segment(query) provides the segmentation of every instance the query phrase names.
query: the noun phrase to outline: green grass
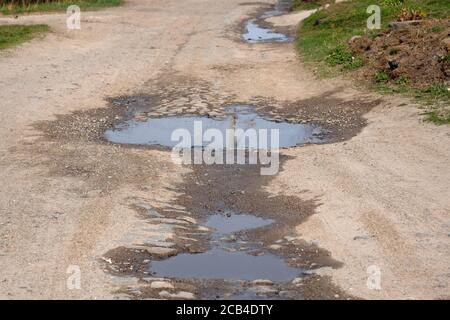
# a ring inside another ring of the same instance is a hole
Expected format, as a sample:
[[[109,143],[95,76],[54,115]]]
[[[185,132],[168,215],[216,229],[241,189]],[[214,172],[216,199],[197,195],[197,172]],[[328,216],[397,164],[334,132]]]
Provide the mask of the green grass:
[[[389,79],[388,73],[387,75],[385,71],[378,71],[375,75],[374,77],[376,82],[379,83],[387,83]]]
[[[103,8],[105,7],[118,6],[122,4],[123,0],[58,0],[56,1],[26,5],[25,6],[17,5],[0,5],[0,12],[6,15],[11,14],[25,13],[40,12],[48,12],[65,11],[69,5],[77,5],[83,10],[93,10]]]
[[[49,27],[46,25],[4,25],[0,27],[0,49],[4,49],[24,42],[30,40],[36,36],[45,32],[49,32]]]
[[[440,114],[436,111],[431,111],[426,113],[427,117],[427,120],[434,123],[438,125],[450,124],[450,114],[446,115],[442,115]]]
[[[299,51],[307,61],[319,63],[323,67],[327,67],[327,57],[339,46],[345,45],[353,36],[364,35],[366,31],[367,21],[369,16],[366,12],[369,5],[379,5],[381,9],[381,15],[382,29],[387,27],[390,22],[395,20],[401,6],[384,4],[386,0],[351,0],[337,4],[333,4],[326,10],[321,10],[308,17],[303,23],[300,30],[297,45]],[[412,8],[421,8],[422,11],[426,12],[428,17],[445,18],[450,16],[450,1],[446,0],[405,0],[405,6]],[[371,31],[371,35],[376,35],[379,31]]]
[[[332,67],[341,66],[341,70],[353,70],[361,67],[363,63],[361,59],[352,55],[346,48],[346,47],[342,45],[338,45],[337,47],[330,51],[326,58],[326,62]]]
[[[331,76],[362,67],[363,61],[353,56],[347,49],[347,43],[354,36],[360,36],[366,34],[367,19],[371,15],[365,12],[369,5],[379,5],[381,9],[381,30],[368,31],[368,36],[373,37],[387,27],[390,22],[397,20],[397,16],[402,7],[417,9],[425,13],[427,18],[450,18],[450,1],[445,0],[351,0],[337,4],[331,4],[327,10],[320,10],[304,20],[300,27],[297,48],[304,61],[315,66],[316,72],[319,76]],[[389,77],[383,70],[372,76],[375,81],[368,84],[371,88],[386,94],[396,93],[417,98],[425,104],[430,105],[441,103],[448,104],[450,100],[450,93],[444,84],[433,84],[425,90],[414,89],[410,85],[410,79],[406,77],[401,77],[393,84],[388,83]],[[428,114],[429,120],[439,124],[449,123],[449,116],[444,116],[440,112],[433,111]],[[429,30],[429,32],[441,32],[442,28],[436,27]],[[393,50],[390,54],[397,54]],[[447,55],[444,60],[450,59]]]
[[[436,83],[438,84],[433,84],[428,87],[424,90],[424,93],[426,93],[430,95],[432,97],[436,99],[445,98],[450,98],[450,92],[445,84],[441,83]]]
[[[321,6],[331,2],[330,0],[311,0],[307,1],[303,0],[294,0],[293,3],[293,9],[296,10],[309,10],[318,8]]]

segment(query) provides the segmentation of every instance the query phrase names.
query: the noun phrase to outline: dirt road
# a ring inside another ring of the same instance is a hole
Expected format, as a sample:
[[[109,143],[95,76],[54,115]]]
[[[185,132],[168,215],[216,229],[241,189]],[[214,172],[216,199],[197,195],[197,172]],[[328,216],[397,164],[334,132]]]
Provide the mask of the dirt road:
[[[368,298],[433,299],[450,297],[450,128],[422,122],[418,107],[398,98],[380,97],[360,91],[343,79],[317,80],[297,56],[292,43],[248,43],[241,40],[245,22],[271,9],[272,1],[248,2],[241,0],[214,1],[210,0],[131,0],[121,7],[83,14],[81,31],[66,30],[65,14],[22,16],[18,20],[1,17],[0,23],[48,23],[54,31],[42,38],[0,53],[0,136],[0,298],[14,299],[27,298],[212,298],[258,296],[297,298]],[[330,143],[289,148],[282,151],[280,174],[263,178],[255,168],[181,166],[174,164],[167,149],[138,146],[123,146],[106,142],[102,133],[116,124],[131,118],[188,114],[219,116],[228,104],[250,104],[267,117],[291,122],[314,121],[331,132]],[[199,281],[195,279],[152,278],[147,265],[171,256],[204,252],[211,247],[211,230],[204,225],[210,213],[231,208],[235,212],[245,212],[277,222],[271,227],[245,232],[233,240],[243,249],[245,243],[254,245],[254,257],[278,257],[291,266],[304,270],[304,276],[283,285],[261,280],[231,285],[225,281]],[[283,33],[295,30],[301,14],[270,18]],[[367,284],[379,270],[380,290]],[[73,280],[79,269],[81,282],[79,290]]]

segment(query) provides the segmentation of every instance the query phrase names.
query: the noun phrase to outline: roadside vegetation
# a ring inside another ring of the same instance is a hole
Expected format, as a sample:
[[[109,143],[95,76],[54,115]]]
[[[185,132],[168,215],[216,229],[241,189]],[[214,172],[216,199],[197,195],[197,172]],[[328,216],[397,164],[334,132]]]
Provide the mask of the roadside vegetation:
[[[0,28],[0,49],[5,49],[24,42],[30,40],[38,35],[49,31],[49,27],[46,25],[2,25]]]
[[[315,9],[330,2],[329,0],[293,0],[293,6],[294,10],[306,10]]]
[[[296,8],[305,9],[319,7],[329,1],[330,6],[313,14],[302,23],[297,44],[299,52],[307,62],[312,62],[319,76],[335,75],[344,73],[386,94],[399,93],[414,97],[424,103],[428,119],[438,124],[450,123],[450,8],[450,1],[446,0],[351,0],[339,3],[331,3],[332,1],[296,0]],[[367,20],[371,14],[367,13],[367,8],[371,5],[378,5],[381,9],[381,30],[367,31]]]
[[[6,15],[11,14],[15,14],[39,12],[65,11],[69,5],[78,5],[82,10],[87,9],[92,10],[105,7],[117,6],[121,4],[123,0],[0,0],[0,12]]]

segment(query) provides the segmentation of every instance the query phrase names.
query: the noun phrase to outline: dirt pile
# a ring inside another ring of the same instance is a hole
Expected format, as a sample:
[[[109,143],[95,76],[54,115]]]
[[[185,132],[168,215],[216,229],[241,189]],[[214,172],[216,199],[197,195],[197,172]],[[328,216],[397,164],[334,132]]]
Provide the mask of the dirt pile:
[[[443,83],[450,84],[450,20],[428,20],[426,21],[404,22],[394,23],[386,30],[374,36],[368,35],[361,37],[355,37],[349,42],[349,47],[353,54],[361,57],[364,61],[364,67],[359,71],[362,77],[372,76],[377,81],[393,82],[397,84],[408,84],[417,88],[424,88],[434,84]]]

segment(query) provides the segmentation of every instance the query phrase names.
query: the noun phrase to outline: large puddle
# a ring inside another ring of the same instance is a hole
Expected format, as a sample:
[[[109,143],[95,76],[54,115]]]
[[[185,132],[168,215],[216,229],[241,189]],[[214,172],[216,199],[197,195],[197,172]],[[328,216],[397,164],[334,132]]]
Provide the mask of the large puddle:
[[[266,279],[276,282],[287,282],[292,280],[301,273],[300,269],[290,267],[278,256],[265,252],[261,255],[252,255],[257,246],[246,243],[244,247],[233,234],[250,229],[260,228],[272,224],[274,220],[268,220],[245,214],[229,214],[227,215],[212,215],[205,224],[213,230],[211,243],[212,247],[208,252],[197,254],[181,254],[163,261],[153,261],[149,268],[153,276],[159,277],[182,278],[193,278],[206,280],[221,279],[229,281]]]
[[[182,147],[205,147],[211,144],[203,139],[195,139],[196,136],[205,132],[209,129],[215,129],[220,131],[223,137],[227,137],[227,129],[235,130],[240,129],[244,130],[253,129],[258,130],[263,129],[267,129],[267,141],[271,141],[272,129],[278,130],[279,136],[279,148],[291,147],[311,143],[323,143],[325,138],[325,131],[319,126],[315,124],[303,124],[284,122],[279,122],[267,119],[254,112],[252,107],[241,105],[226,108],[226,116],[222,118],[214,118],[203,116],[184,116],[160,118],[150,118],[145,121],[130,120],[118,125],[112,129],[107,130],[104,137],[110,142],[122,144],[141,145],[158,145],[168,147],[174,147],[179,144],[179,139],[172,139],[172,134],[178,129],[184,129],[188,131],[193,138],[190,142],[182,141],[189,144]],[[235,147],[240,145],[238,140]],[[201,127],[201,133],[199,130],[199,123]],[[261,146],[259,140],[257,146]],[[256,139],[260,139],[259,135]]]

